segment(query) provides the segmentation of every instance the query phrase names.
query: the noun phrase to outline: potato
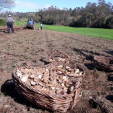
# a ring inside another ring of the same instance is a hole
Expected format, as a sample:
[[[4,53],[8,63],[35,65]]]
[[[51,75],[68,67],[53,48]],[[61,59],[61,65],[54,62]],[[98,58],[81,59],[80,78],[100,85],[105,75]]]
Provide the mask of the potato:
[[[70,91],[72,92],[74,90],[74,86],[71,86]]]
[[[63,80],[65,81],[69,81],[68,80],[66,76],[63,76]]]
[[[39,79],[42,79],[42,76],[44,75],[40,74],[38,76]]]
[[[36,82],[32,81],[29,83],[33,86],[36,85]]]
[[[57,71],[57,74],[61,74],[60,75],[64,73],[60,71]]]
[[[20,70],[16,70],[18,71],[16,73],[18,77],[22,77],[22,74]]]
[[[26,76],[25,76],[21,78],[22,83],[23,82],[27,82],[28,77]]]
[[[81,70],[77,69],[75,70],[75,74],[77,74],[81,72],[79,71]]]
[[[49,82],[47,81],[49,80],[45,79],[42,81],[46,84]]]
[[[29,76],[31,77],[30,78],[32,79],[36,76],[33,74]]]
[[[55,67],[58,68],[60,69],[63,68],[63,65],[59,65]]]

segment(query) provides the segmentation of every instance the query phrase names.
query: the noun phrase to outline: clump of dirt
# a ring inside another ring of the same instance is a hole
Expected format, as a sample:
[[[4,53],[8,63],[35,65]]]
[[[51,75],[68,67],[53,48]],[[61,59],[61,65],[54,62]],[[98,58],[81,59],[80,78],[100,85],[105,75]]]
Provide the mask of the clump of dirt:
[[[74,109],[68,112],[69,113],[112,113],[113,109],[113,72],[105,72],[97,69],[93,64],[93,56],[96,55],[111,57],[113,57],[113,41],[109,40],[105,40],[97,38],[93,38],[77,34],[65,33],[43,30],[18,29],[14,33],[8,34],[5,32],[1,31],[3,29],[6,31],[6,27],[2,28],[4,27],[0,28],[0,61],[0,84],[1,88],[0,95],[0,111],[3,113],[7,113],[12,112],[19,113],[19,112],[23,113],[27,113],[31,112],[36,113],[47,113],[51,112],[37,106],[33,104],[28,101],[22,96],[18,94],[13,83],[12,78],[12,72],[18,62],[23,61],[28,61],[33,65],[38,65],[43,67],[47,62],[52,52],[58,49],[58,50],[62,51],[70,56],[72,60],[76,63],[82,63],[87,69],[88,74],[84,77],[83,82],[82,89],[83,89],[82,93],[82,97],[81,99],[74,108]]]

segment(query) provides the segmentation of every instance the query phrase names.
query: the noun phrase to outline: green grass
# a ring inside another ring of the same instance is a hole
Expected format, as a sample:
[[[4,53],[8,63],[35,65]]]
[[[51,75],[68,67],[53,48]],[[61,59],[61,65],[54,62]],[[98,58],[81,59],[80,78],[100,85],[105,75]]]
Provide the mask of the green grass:
[[[16,20],[15,25],[23,26],[27,24],[27,20],[22,20],[24,21],[17,21]]]
[[[96,37],[100,38],[113,40],[113,29],[109,29],[95,28],[82,28],[74,27],[62,26],[48,25],[43,25],[43,29],[48,30],[56,31],[63,32],[76,33],[88,36]]]

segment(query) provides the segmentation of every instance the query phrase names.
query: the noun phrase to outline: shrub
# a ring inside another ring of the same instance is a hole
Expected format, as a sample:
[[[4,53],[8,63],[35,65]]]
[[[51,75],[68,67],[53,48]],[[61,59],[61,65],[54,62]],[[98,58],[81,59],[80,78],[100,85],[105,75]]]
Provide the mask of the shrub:
[[[0,19],[0,26],[5,26],[6,24],[6,20],[4,19]]]

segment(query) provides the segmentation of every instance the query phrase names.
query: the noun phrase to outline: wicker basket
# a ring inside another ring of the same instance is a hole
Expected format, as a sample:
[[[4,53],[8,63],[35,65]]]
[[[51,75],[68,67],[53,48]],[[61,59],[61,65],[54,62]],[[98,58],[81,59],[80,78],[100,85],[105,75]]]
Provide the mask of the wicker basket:
[[[68,63],[66,62],[70,61],[70,56],[68,56],[68,55],[64,53],[59,50],[54,51],[52,54],[51,54],[49,58],[49,62],[57,62]]]
[[[28,66],[26,62],[23,62],[18,65],[17,66],[13,71],[13,74],[12,75],[14,83],[18,92],[21,94],[27,99],[33,103],[34,103],[38,106],[40,106],[47,109],[52,111],[65,112],[68,110],[72,109],[80,99],[81,95],[81,91],[82,77],[84,76],[79,76],[77,77],[73,76],[69,76],[70,78],[71,81],[72,79],[72,84],[74,88],[73,91],[65,94],[59,95],[59,94],[57,95],[50,93],[47,92],[37,88],[33,87],[26,83],[21,81],[21,80],[17,75],[17,70],[21,68],[26,69],[24,68],[28,69],[35,68],[32,66]],[[50,63],[47,67],[48,69],[52,69],[53,68],[55,64],[54,63]],[[77,66],[84,71],[84,74],[82,75],[85,75],[85,71],[80,65],[76,65],[72,68],[76,68]],[[39,68],[41,67],[37,67],[37,71]],[[69,64],[67,65],[73,65],[71,64],[67,63]]]

